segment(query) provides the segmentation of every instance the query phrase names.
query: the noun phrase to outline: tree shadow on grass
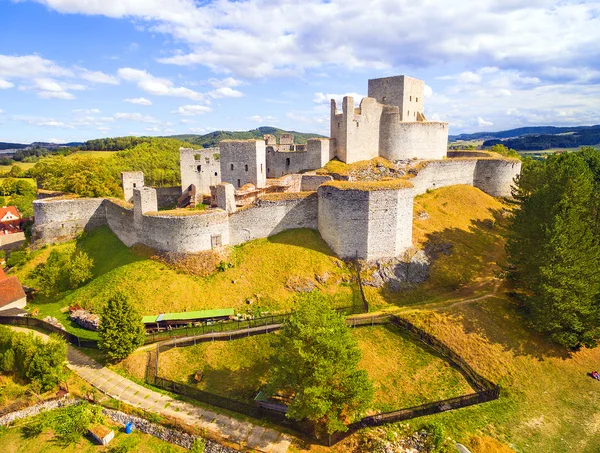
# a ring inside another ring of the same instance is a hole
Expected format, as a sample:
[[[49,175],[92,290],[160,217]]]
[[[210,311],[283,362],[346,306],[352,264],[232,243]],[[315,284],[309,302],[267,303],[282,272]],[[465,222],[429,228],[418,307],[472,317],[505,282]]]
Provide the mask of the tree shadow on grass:
[[[297,228],[284,231],[268,237],[267,239],[269,242],[286,245],[300,247],[318,252],[328,256],[335,257],[335,255],[331,249],[323,239],[318,231],[307,228]]]

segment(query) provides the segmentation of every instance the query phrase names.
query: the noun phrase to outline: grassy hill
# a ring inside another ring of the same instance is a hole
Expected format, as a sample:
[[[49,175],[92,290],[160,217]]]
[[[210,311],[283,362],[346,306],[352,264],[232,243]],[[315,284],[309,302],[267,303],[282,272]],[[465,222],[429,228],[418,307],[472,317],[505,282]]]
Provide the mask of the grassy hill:
[[[219,141],[227,139],[262,139],[265,134],[275,135],[278,140],[282,133],[290,133],[294,134],[295,143],[300,144],[305,144],[307,139],[315,137],[323,137],[322,135],[311,133],[304,133],[293,131],[287,131],[273,127],[264,126],[248,131],[216,131],[202,135],[187,134],[170,136],[167,138],[172,138],[188,142],[201,147],[206,148],[218,146]]]
[[[170,267],[162,262],[136,254],[121,243],[106,226],[84,236],[76,242],[49,247],[34,253],[33,258],[16,273],[24,284],[36,288],[35,267],[46,260],[51,250],[75,247],[86,252],[94,260],[93,279],[83,287],[48,298],[39,295],[31,305],[40,309],[41,316],[54,315],[71,331],[85,337],[94,338],[96,334],[79,328],[68,320],[65,307],[76,304],[95,312],[99,312],[112,292],[118,289],[129,293],[143,315],[218,308],[233,308],[240,312],[248,310],[272,312],[291,309],[296,288],[305,286],[314,287],[330,295],[335,306],[348,306],[358,302],[358,289],[350,269],[340,260],[336,258],[317,232],[310,230],[290,230],[268,238],[255,240],[233,248],[229,261],[232,267],[205,277],[197,277]],[[315,277],[327,275],[327,282],[318,283]]]

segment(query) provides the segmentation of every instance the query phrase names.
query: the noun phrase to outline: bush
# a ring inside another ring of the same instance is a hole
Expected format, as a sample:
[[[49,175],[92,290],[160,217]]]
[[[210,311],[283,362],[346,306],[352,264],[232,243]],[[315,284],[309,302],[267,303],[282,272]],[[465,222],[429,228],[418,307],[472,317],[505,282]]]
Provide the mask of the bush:
[[[92,269],[95,261],[82,251],[62,252],[54,249],[50,254],[45,264],[40,267],[38,271],[38,284],[40,290],[46,297],[69,288],[74,289],[80,286],[92,278]]]
[[[29,254],[25,251],[12,251],[9,255],[6,261],[8,267],[15,267],[20,266],[26,263],[29,258]]]
[[[197,438],[194,442],[190,450],[191,453],[203,453],[205,452],[206,444],[206,440],[203,438]]]

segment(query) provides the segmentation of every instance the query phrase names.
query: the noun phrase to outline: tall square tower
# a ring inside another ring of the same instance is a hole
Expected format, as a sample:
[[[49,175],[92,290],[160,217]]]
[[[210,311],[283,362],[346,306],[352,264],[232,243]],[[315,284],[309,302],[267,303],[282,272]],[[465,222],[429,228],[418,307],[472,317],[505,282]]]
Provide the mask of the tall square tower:
[[[400,110],[400,121],[405,122],[423,121],[424,115],[424,93],[425,83],[421,80],[403,75],[383,78],[373,79],[368,80],[368,97],[375,98],[378,102],[382,104],[398,106]]]

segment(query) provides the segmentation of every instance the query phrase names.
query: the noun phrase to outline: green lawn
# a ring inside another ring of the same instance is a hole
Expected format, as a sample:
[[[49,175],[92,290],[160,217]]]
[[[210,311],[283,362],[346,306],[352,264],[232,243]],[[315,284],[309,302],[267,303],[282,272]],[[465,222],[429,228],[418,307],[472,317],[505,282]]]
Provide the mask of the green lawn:
[[[222,272],[217,271],[206,277],[198,277],[176,270],[161,262],[137,255],[123,245],[107,227],[103,227],[74,242],[50,247],[34,252],[33,259],[16,272],[23,284],[36,288],[36,282],[32,272],[37,265],[44,263],[53,248],[62,249],[75,246],[86,252],[94,259],[93,280],[78,289],[65,292],[49,299],[39,295],[30,306],[39,309],[41,314],[55,316],[72,332],[95,338],[94,333],[79,329],[66,320],[68,315],[64,311],[69,305],[78,304],[95,312],[99,312],[112,292],[119,289],[129,293],[143,315],[149,315],[170,312],[223,308],[233,308],[243,313],[248,310],[273,312],[290,310],[293,306],[294,288],[298,282],[307,282],[331,297],[332,303],[337,306],[345,306],[359,303],[357,284],[352,281],[352,271],[340,260],[335,257],[316,231],[308,230],[290,230],[269,238],[255,240],[233,248],[229,260],[233,266]],[[315,276],[326,276],[326,282],[318,283]]]
[[[374,383],[376,391],[372,413],[384,412],[474,392],[461,374],[435,353],[412,339],[398,328],[391,326],[358,327],[352,330],[362,352],[361,368],[366,370]],[[159,375],[166,378],[195,386],[200,389],[250,403],[268,379],[269,358],[272,354],[271,342],[275,333],[225,342],[205,343],[194,346],[172,349],[160,354]],[[143,377],[146,355],[138,352],[119,365],[124,371]],[[198,383],[193,380],[197,371],[203,371],[202,380]]]
[[[115,431],[115,437],[107,447],[96,444],[89,436],[84,437],[77,443],[66,446],[57,443],[51,430],[46,431],[38,436],[30,436],[26,429],[33,419],[26,420],[18,422],[16,426],[5,430],[0,430],[0,443],[3,453],[15,453],[19,452],[28,453],[88,453],[111,452],[114,448],[130,446],[130,448],[121,451],[134,451],[138,453],[175,453],[188,451],[185,449],[134,430],[132,434],[125,434],[122,427],[107,421],[106,425]]]

